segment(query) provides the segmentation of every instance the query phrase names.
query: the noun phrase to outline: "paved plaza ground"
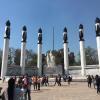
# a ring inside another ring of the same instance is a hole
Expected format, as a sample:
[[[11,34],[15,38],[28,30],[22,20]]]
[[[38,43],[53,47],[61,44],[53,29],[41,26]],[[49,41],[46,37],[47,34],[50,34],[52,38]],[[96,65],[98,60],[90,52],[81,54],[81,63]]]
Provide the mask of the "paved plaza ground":
[[[82,83],[76,82],[74,84],[74,82],[69,86],[68,87],[67,83],[61,83],[64,85],[60,87],[56,86],[42,87],[40,91],[32,91],[32,100],[100,100],[100,95],[96,94],[96,90],[92,87],[93,88],[88,88],[86,83]]]
[[[62,85],[63,84],[61,87],[57,86],[53,86],[54,83],[50,83],[50,86],[46,87],[45,86],[40,88],[42,89],[39,91],[34,91],[32,86],[31,94],[32,100],[100,100],[100,95],[97,94],[95,89],[94,89],[92,85],[92,88],[88,88],[87,85],[87,83],[81,82],[72,82],[70,86],[67,85],[67,81],[65,84],[63,81]],[[1,85],[5,87],[5,84]]]

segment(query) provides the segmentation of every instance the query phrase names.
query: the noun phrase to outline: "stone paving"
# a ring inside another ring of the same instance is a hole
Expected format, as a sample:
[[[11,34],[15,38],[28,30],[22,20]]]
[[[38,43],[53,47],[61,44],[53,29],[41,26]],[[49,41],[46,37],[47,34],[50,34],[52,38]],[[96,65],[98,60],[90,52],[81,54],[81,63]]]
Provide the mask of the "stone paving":
[[[76,83],[72,82],[70,86],[67,85],[67,83],[61,83],[64,85],[60,87],[58,86],[53,86],[45,87],[41,87],[41,90],[39,91],[32,91],[31,96],[32,96],[32,100],[100,100],[100,95],[97,94],[95,89],[92,87],[93,88],[88,88],[86,83],[82,83],[81,81],[81,83],[77,82]]]
[[[83,82],[72,82],[70,86],[66,85],[68,84],[63,82],[62,85],[63,86],[53,86],[54,83],[52,82],[51,81],[50,86],[46,87],[46,86],[41,87],[41,90],[39,91],[35,91],[34,92],[33,87],[32,85],[31,94],[31,100],[100,100],[100,94],[97,94],[96,92],[96,88],[95,90],[92,85],[92,88],[88,88],[87,85],[87,83]],[[0,83],[0,88],[1,86],[5,87],[6,85],[7,84],[3,84],[1,85]]]

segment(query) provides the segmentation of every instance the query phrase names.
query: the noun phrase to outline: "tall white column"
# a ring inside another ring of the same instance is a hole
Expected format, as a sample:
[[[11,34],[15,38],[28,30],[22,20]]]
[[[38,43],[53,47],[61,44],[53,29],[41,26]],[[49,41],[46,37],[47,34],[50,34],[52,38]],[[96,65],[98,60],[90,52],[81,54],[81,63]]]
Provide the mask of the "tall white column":
[[[40,44],[38,44],[38,60],[37,64],[38,70],[38,75],[41,76],[42,74],[42,45]]]
[[[1,72],[1,76],[2,80],[6,75],[7,69],[8,58],[9,46],[10,32],[10,23],[9,19],[6,23],[5,31],[4,36],[4,41],[3,50],[2,63]]]
[[[38,53],[37,62],[38,74],[40,76],[42,76],[42,31],[41,27],[38,31]]]
[[[80,51],[81,63],[81,75],[84,76],[85,76],[85,71],[86,63],[85,54],[84,41],[80,41]]]
[[[26,43],[27,35],[27,31],[26,26],[24,26],[22,31],[22,35],[21,48],[21,55],[20,62],[21,70],[21,74],[24,75],[25,73],[25,65],[26,51]]]
[[[4,39],[4,45],[3,50],[2,63],[1,76],[2,79],[6,74],[7,70],[8,57],[9,47],[9,39]]]
[[[68,44],[67,39],[68,41],[67,34],[67,28],[65,26],[63,34],[63,38],[64,44],[63,43],[64,47],[64,74],[69,74],[69,73],[68,69],[69,65],[68,52]]]
[[[100,72],[100,36],[98,37],[96,37],[97,43],[97,47],[98,55],[99,67],[99,74]]]
[[[69,60],[68,57],[68,44],[66,43],[64,43],[64,66],[65,74],[68,74]]]
[[[81,61],[81,75],[84,76],[85,76],[85,70],[86,64],[85,51],[84,45],[83,32],[83,25],[81,23],[79,27],[79,32],[80,44],[80,55],[81,59],[80,57]]]
[[[95,27],[96,35],[97,47],[98,55],[99,67],[99,74],[100,72],[100,19],[98,18],[96,18],[95,23]]]
[[[25,63],[26,51],[26,44],[27,43],[23,42],[21,44],[21,58],[20,62],[21,70],[21,74],[24,75],[25,73]]]

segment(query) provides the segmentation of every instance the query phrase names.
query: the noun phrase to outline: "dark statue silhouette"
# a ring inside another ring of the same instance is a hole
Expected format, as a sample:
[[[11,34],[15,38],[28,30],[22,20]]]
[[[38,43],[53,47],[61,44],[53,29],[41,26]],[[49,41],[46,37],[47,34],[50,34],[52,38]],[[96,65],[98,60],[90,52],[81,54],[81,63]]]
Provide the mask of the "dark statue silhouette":
[[[22,38],[22,42],[26,42],[27,36],[27,31],[26,33],[27,29],[25,25],[23,28],[24,33],[23,31]]]
[[[97,17],[95,21],[95,24],[98,24],[95,26],[96,36],[100,36],[100,19]]]
[[[82,32],[83,28],[83,25],[81,23],[79,26],[79,31],[80,29],[79,34],[80,41],[84,41],[84,37],[83,39],[84,35],[83,37],[83,30]]]
[[[68,38],[67,37],[67,28],[65,26],[64,31],[64,36],[63,37],[64,43],[67,43]]]
[[[38,44],[42,44],[42,31],[41,27],[38,31],[38,35],[39,33],[38,38]]]
[[[6,38],[10,39],[10,22],[9,19],[6,23],[6,27],[7,26],[5,31],[5,35],[6,34],[4,38]]]

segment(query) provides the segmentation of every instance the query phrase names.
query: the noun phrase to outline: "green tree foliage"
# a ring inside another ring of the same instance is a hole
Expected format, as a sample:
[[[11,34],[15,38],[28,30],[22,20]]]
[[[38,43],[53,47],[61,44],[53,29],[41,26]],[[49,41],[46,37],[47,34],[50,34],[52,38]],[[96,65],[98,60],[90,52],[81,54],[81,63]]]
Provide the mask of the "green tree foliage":
[[[89,65],[98,64],[98,59],[97,50],[93,49],[95,48],[88,47],[86,49],[85,47],[86,60],[86,64]]]
[[[74,52],[70,52],[69,57],[69,65],[73,66],[74,64],[75,66],[75,57]]]
[[[10,65],[14,63],[15,50],[14,48],[9,48],[8,59],[8,65]]]
[[[20,49],[16,49],[15,52],[14,61],[15,65],[20,65],[20,60],[21,50]]]
[[[86,65],[91,65],[98,64],[98,59],[97,50],[88,46],[89,47],[85,48],[85,53],[86,57],[85,55],[86,61]],[[76,65],[80,65],[81,61],[80,60],[80,51],[77,56],[78,56],[76,63]]]
[[[35,53],[31,50],[26,50],[26,66],[37,66],[37,54]]]

